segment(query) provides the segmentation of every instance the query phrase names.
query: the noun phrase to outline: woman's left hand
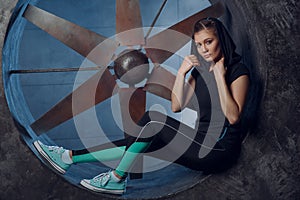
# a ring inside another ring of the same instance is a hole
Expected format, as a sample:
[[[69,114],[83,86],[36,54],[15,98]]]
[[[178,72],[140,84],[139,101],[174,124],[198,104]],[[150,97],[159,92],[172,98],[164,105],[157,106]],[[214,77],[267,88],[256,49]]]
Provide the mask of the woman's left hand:
[[[226,72],[226,69],[224,65],[224,57],[223,57],[211,67],[211,70],[213,70],[215,75],[225,76]]]

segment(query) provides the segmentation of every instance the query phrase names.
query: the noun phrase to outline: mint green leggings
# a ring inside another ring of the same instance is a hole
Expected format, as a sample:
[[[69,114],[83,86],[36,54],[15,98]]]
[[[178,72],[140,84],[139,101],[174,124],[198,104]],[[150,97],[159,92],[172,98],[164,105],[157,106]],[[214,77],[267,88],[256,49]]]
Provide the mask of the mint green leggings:
[[[150,142],[134,142],[126,151],[126,146],[115,147],[102,150],[94,152],[87,153],[79,155],[73,155],[72,159],[74,163],[89,162],[102,162],[116,160],[122,159],[121,160],[118,166],[115,170],[115,171],[119,176],[124,177],[134,162],[139,153],[144,152],[147,148],[149,146]]]

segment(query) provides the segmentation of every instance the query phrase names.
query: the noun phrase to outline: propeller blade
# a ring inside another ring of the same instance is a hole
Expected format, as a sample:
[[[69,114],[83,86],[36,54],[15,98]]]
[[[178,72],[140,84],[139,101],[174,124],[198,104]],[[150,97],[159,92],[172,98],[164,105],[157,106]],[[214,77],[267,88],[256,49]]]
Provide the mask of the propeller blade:
[[[52,14],[34,6],[28,5],[23,15],[26,19],[52,36],[85,57],[99,66],[103,67],[107,66],[111,59],[113,54],[119,45],[120,44],[112,40],[106,38],[96,33],[79,26],[62,18],[56,16]]]
[[[107,99],[114,95],[116,84],[115,78],[111,74],[107,68],[98,72],[81,85],[70,94],[63,99],[48,111],[41,117],[32,124],[31,123],[31,128],[37,133],[35,134],[40,134],[45,132],[72,118],[78,114]]]
[[[121,113],[123,126],[125,137],[127,137],[130,135],[136,137],[140,132],[141,127],[137,125],[140,120],[144,114],[145,113],[146,105],[146,92],[141,88],[121,88],[119,91],[120,105],[121,109]],[[135,165],[130,169],[134,172],[129,174],[131,179],[138,179],[142,178],[143,174],[142,175],[143,169],[143,156],[139,156],[136,158]],[[141,172],[142,173],[137,173],[137,172]]]
[[[168,100],[171,100],[171,95],[176,76],[167,70],[161,67],[157,66],[152,70],[152,71],[150,76],[145,85],[144,90],[146,91],[154,94]]]
[[[130,134],[139,133],[139,130],[137,133],[137,131],[140,127],[137,126],[137,124],[144,114],[145,113],[146,105],[146,92],[141,88],[121,88],[119,91],[120,104],[122,116],[123,127],[126,137],[126,134]]]
[[[206,17],[219,17],[223,14],[224,10],[223,4],[219,2],[219,3],[213,5],[185,19],[180,22],[157,34],[149,38],[146,42],[145,48],[148,56],[152,61],[152,62],[160,64],[162,63],[175,53],[187,43],[191,40],[191,37],[193,33],[193,25],[199,20]]]
[[[171,100],[171,98],[173,87],[175,82],[176,76],[167,70],[159,66],[155,66],[151,73],[151,74],[144,87],[143,90],[151,93],[168,100]],[[190,101],[187,103],[186,107],[191,108],[189,109],[198,110],[197,103],[195,105],[195,102],[197,102],[197,98],[195,94],[196,93],[192,93]],[[192,91],[192,90],[191,86],[187,83],[185,83],[185,89],[188,90]]]
[[[131,46],[144,44],[144,36],[142,26],[142,20],[140,11],[140,7],[139,0],[116,0],[116,34],[117,32],[116,38],[121,44],[122,45]]]

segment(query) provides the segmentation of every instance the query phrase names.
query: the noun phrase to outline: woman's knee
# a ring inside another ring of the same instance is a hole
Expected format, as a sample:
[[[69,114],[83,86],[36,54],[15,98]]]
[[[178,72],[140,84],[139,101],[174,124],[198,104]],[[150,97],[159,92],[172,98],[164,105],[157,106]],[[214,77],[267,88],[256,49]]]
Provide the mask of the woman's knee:
[[[139,119],[138,125],[143,127],[144,126],[148,124],[149,122],[154,121],[158,121],[158,120],[163,118],[162,116],[163,114],[159,112],[155,111],[146,111],[140,120]]]
[[[158,122],[162,123],[166,122],[168,116],[160,112],[156,111],[149,111],[145,112],[145,113],[141,119],[138,124],[140,126],[144,126],[148,124],[148,123],[152,121],[154,122]]]

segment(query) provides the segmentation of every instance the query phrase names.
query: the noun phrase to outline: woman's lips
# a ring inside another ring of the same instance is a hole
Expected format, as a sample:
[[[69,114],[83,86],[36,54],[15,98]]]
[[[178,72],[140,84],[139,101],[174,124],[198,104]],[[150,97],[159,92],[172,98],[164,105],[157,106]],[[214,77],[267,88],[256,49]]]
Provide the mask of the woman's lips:
[[[208,58],[212,55],[208,54],[207,55],[203,55],[204,58]]]

